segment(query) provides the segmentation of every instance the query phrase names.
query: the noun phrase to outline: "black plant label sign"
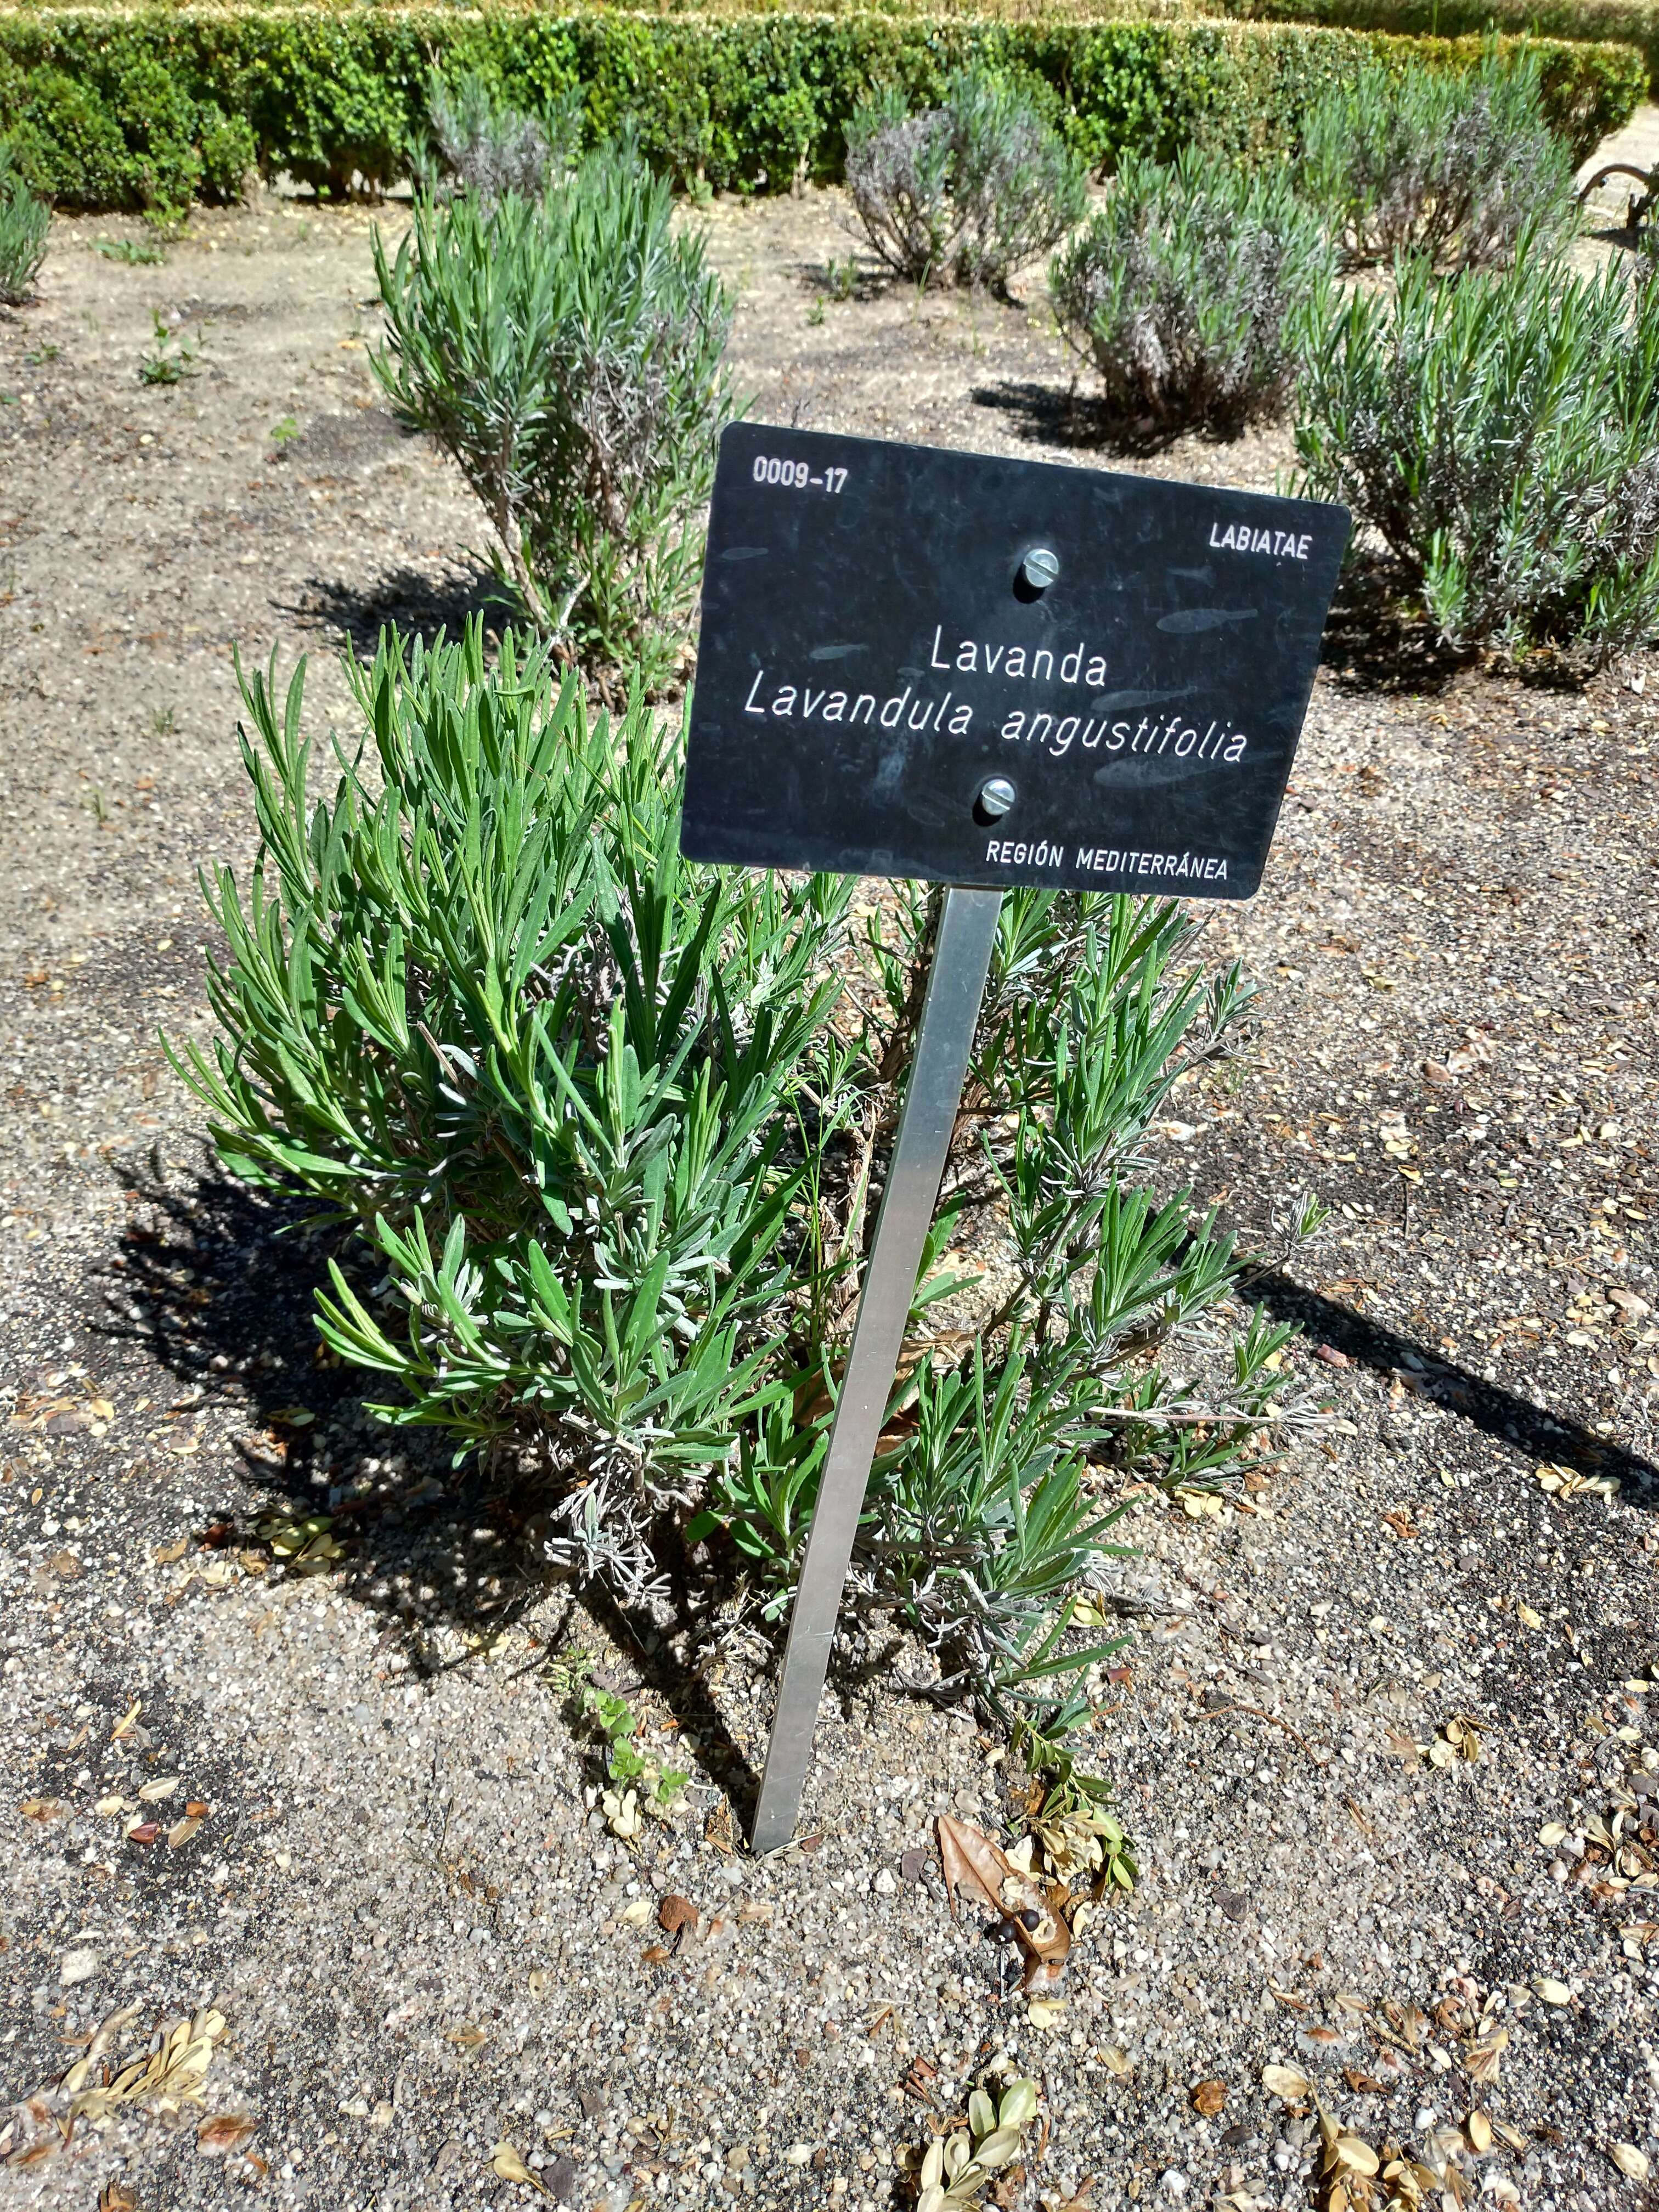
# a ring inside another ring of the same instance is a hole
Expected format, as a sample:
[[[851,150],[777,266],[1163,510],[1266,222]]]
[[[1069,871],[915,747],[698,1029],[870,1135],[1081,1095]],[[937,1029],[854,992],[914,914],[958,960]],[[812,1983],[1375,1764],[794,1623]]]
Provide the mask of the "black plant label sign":
[[[698,667],[690,720],[682,850],[696,860],[1001,887],[1027,884],[1241,899],[1258,888],[1305,712],[1350,522],[1344,507],[1135,476],[743,422],[725,431],[720,451],[704,575]]]

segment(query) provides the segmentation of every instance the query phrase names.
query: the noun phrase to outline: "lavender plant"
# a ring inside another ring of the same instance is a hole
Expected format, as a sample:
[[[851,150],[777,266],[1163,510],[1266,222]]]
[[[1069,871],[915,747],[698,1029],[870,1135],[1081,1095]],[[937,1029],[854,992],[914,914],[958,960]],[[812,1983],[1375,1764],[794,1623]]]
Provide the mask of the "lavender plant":
[[[1292,312],[1331,258],[1316,219],[1300,204],[1283,170],[1246,171],[1185,153],[1170,167],[1136,155],[1124,158],[1106,200],[1079,237],[1051,264],[1050,289],[1064,337],[1098,374],[1106,411],[1125,431],[1164,434],[1194,426],[1226,436],[1284,405],[1293,375]]]
[[[649,696],[672,684],[686,660],[684,631],[697,586],[715,443],[733,405],[722,362],[732,307],[696,236],[672,230],[670,191],[627,149],[606,148],[537,198],[507,191],[493,201],[466,192],[443,203],[419,198],[411,230],[390,261],[377,232],[374,251],[388,337],[372,365],[399,420],[432,435],[454,459],[490,519],[500,571],[531,620],[567,663],[579,662],[612,688],[623,663]]]
[[[1305,125],[1297,183],[1332,230],[1345,266],[1353,269],[1388,263],[1400,252],[1420,252],[1439,265],[1476,266],[1509,259],[1524,234],[1534,252],[1557,243],[1572,231],[1576,217],[1572,155],[1545,121],[1538,62],[1524,55],[1503,62],[1492,47],[1476,71],[1462,72],[1410,68],[1400,72],[1370,61],[1315,106]]]
[[[35,281],[44,260],[50,225],[50,210],[10,166],[3,142],[0,142],[0,307],[18,307],[33,296]]]
[[[952,76],[940,106],[913,114],[896,89],[880,90],[858,108],[848,129],[846,176],[855,213],[873,250],[893,272],[919,284],[953,282],[1005,294],[1011,276],[1054,246],[1082,216],[1086,199],[1085,169],[1024,90],[984,69],[972,69]]]
[[[1311,493],[1346,501],[1378,537],[1446,643],[1461,648],[1491,644],[1512,655],[1545,647],[1587,669],[1659,637],[1659,284],[1645,271],[1632,282],[1615,265],[1581,276],[1523,240],[1510,268],[1436,277],[1424,255],[1400,259],[1387,293],[1322,288],[1309,315],[1296,440]]]
[[[246,884],[224,869],[204,886],[228,951],[209,980],[220,1040],[178,1054],[228,1166],[253,1182],[302,1195],[353,1242],[318,1305],[321,1334],[340,1357],[386,1379],[385,1419],[436,1430],[531,1493],[545,1558],[638,1602],[656,1591],[665,1561],[702,1543],[725,1619],[778,1619],[793,1586],[850,1328],[857,1271],[890,1147],[933,922],[925,892],[854,939],[850,882],[698,867],[678,857],[681,757],[672,733],[636,701],[618,720],[592,717],[548,645],[507,634],[493,664],[478,630],[430,650],[386,638],[371,668],[348,666],[357,714],[331,797],[313,799],[301,669],[281,694],[273,672],[245,677],[242,746],[261,842]],[[1238,971],[1197,967],[1191,923],[1172,905],[1027,891],[1009,896],[945,1197],[921,1273],[854,1570],[854,1604],[903,1618],[932,1656],[931,1693],[974,1700],[1017,1729],[1034,1760],[1062,1763],[1105,1647],[1079,1621],[1101,1617],[1123,1474],[1212,1485],[1248,1460],[1259,1425],[1280,1414],[1279,1329],[1228,1323],[1233,1249],[1181,1188],[1153,1197],[1145,1136],[1174,1084],[1218,1051],[1249,997]],[[1006,1264],[994,1292],[975,1281],[949,1249],[999,1234]]]

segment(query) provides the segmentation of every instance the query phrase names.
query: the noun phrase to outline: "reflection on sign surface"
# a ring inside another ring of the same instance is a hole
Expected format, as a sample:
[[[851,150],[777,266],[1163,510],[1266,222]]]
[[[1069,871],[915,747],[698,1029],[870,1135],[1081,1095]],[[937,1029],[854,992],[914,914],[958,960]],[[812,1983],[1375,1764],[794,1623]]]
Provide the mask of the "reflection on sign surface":
[[[1021,883],[1241,898],[1256,890],[1305,709],[1349,523],[1345,508],[1113,473],[742,423],[724,433],[711,517],[682,843],[694,859],[1005,885]]]

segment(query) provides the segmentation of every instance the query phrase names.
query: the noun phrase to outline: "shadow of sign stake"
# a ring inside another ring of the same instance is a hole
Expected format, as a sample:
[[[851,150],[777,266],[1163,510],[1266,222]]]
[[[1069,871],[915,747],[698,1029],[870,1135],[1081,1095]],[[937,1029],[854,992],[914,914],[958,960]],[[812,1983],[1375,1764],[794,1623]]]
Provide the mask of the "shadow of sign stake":
[[[797,1819],[845,1577],[981,1008],[1005,889],[1018,885],[1212,898],[1248,898],[1258,888],[1305,712],[1350,523],[1343,507],[1094,471],[743,422],[722,434],[705,562],[698,669],[690,724],[681,851],[697,861],[931,879],[948,885],[911,1071],[793,1608],[752,1839],[759,1854],[788,1844]]]

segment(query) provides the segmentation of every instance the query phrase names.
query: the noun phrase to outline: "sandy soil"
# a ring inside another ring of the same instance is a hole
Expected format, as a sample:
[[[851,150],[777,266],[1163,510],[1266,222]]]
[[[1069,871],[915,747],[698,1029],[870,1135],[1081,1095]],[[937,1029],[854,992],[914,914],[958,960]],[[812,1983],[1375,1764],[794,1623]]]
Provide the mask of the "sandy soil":
[[[1338,1428],[1296,1450],[1250,1507],[1201,1519],[1141,1499],[1122,1593],[1142,1621],[1101,1747],[1145,1879],[1079,1950],[1066,2013],[1034,2026],[972,1921],[952,1922],[915,1857],[933,1812],[997,1813],[1002,1771],[971,1724],[905,1704],[880,1652],[848,1653],[807,1808],[817,1846],[757,1866],[729,1846],[750,1800],[771,1689],[745,1662],[689,1680],[650,1624],[580,1613],[536,1580],[487,1495],[441,1463],[406,1462],[313,1353],[307,1305],[322,1258],[215,1173],[155,1036],[204,1024],[198,866],[248,855],[230,653],[311,653],[317,726],[345,706],[333,653],[392,619],[429,629],[480,603],[479,523],[452,470],[375,404],[368,212],[268,202],[194,219],[159,266],[99,254],[122,224],[59,222],[38,306],[0,325],[0,1003],[8,1109],[0,1133],[3,1709],[12,1765],[0,1815],[0,2085],[19,2103],[0,2144],[0,2203],[216,2206],[250,2188],[281,2206],[459,2207],[532,2200],[489,2162],[508,2139],[559,2203],[884,2205],[904,2200],[893,2160],[1000,2051],[1040,2075],[1052,2133],[1016,2202],[1198,2202],[1305,2206],[1316,2185],[1316,2125],[1259,2086],[1264,2063],[1297,2065],[1365,2142],[1405,2141],[1498,2203],[1638,2206],[1613,2147],[1659,2157],[1659,1905],[1656,1453],[1654,667],[1638,665],[1578,692],[1382,659],[1357,611],[1337,621],[1264,891],[1212,927],[1273,989],[1253,1053],[1183,1098],[1160,1132],[1167,1162],[1258,1238],[1291,1193],[1315,1191],[1337,1212],[1300,1279],[1264,1275],[1252,1294],[1310,1324],[1295,1358],[1328,1385]],[[1089,447],[1046,307],[923,298],[827,273],[853,252],[831,195],[711,211],[714,256],[741,290],[733,363],[763,417],[1267,487],[1290,455],[1282,433],[1121,463]],[[625,1853],[587,1808],[598,1770],[552,1654],[573,1643],[693,1753],[692,1817]],[[224,2016],[194,2101],[162,2081],[64,2141],[55,2083],[110,2013],[120,2055],[210,1998]],[[259,1531],[304,1504],[334,1510],[345,1559],[315,1579],[275,1572]],[[156,313],[200,343],[195,374],[170,389],[138,382]],[[696,1936],[653,1962],[658,1892],[700,1906]],[[1424,1755],[1457,1716],[1478,1733],[1478,1759]],[[155,1807],[155,1840],[123,1840],[137,1806]]]

